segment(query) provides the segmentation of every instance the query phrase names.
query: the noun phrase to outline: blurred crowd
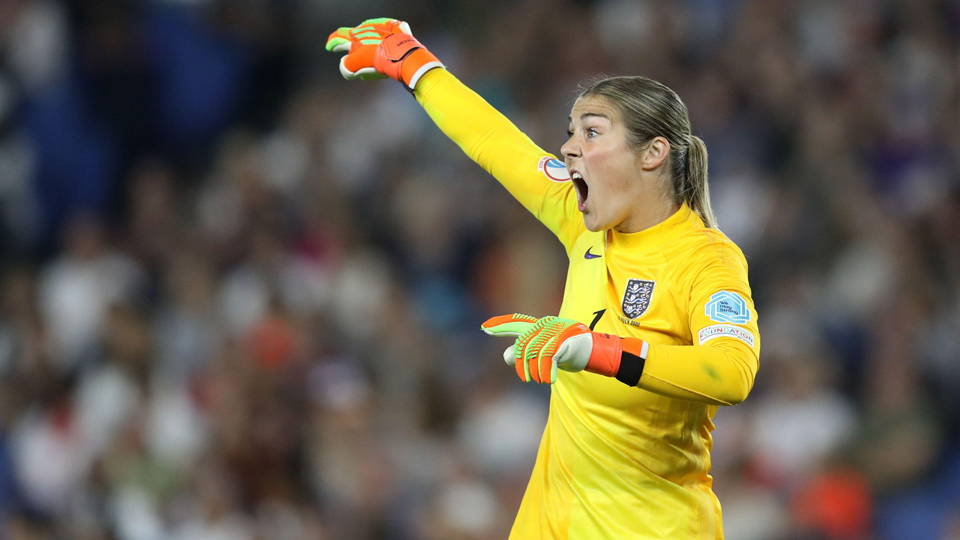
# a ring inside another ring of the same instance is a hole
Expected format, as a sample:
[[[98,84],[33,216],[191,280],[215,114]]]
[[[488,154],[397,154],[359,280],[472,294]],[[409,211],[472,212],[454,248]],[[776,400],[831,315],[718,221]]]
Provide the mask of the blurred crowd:
[[[483,336],[478,323],[498,313],[556,314],[567,264],[559,243],[435,128],[413,99],[398,84],[344,82],[323,43],[331,30],[383,15],[402,18],[446,65],[550,152],[558,153],[579,83],[599,74],[642,74],[673,87],[689,106],[694,132],[708,143],[712,198],[721,229],[745,251],[763,339],[760,373],[747,402],[718,411],[713,452],[715,488],[723,506],[726,536],[733,540],[960,540],[960,2],[954,0],[368,0],[3,0],[0,4],[0,538],[7,540],[481,540],[505,538],[526,485],[547,414],[549,389],[521,383],[500,358],[506,343]]]

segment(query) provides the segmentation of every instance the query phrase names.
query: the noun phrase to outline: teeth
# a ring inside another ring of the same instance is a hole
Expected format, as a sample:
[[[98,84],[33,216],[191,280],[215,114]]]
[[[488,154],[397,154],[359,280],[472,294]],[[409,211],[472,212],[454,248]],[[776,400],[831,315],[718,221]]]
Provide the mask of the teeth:
[[[578,172],[574,172],[571,177],[574,179],[578,179],[581,180],[583,179],[582,175]]]

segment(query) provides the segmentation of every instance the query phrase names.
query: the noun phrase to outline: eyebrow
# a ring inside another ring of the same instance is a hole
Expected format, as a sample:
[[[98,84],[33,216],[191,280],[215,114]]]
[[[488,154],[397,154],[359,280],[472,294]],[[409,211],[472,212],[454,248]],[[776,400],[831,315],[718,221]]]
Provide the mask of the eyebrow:
[[[589,117],[597,117],[606,119],[610,121],[610,117],[606,114],[590,112],[585,112],[580,115],[580,119],[582,120]],[[572,121],[572,116],[568,116],[568,121]]]

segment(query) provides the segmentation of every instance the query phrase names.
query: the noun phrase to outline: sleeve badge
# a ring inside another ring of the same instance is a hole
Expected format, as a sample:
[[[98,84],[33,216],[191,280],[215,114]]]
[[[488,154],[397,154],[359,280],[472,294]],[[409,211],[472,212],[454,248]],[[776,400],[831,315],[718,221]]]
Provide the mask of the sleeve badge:
[[[751,313],[746,301],[742,296],[735,292],[727,291],[720,291],[711,296],[705,307],[705,314],[713,321],[722,323],[741,324],[745,324],[751,320]]]
[[[556,182],[566,182],[570,180],[570,176],[565,164],[560,160],[547,156],[543,156],[538,163],[538,171],[542,172],[549,180]]]

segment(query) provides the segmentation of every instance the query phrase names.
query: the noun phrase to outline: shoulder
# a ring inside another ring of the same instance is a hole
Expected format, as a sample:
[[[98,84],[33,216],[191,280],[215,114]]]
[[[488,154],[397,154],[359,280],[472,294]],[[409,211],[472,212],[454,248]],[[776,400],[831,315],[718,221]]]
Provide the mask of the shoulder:
[[[742,250],[722,232],[716,229],[701,228],[686,235],[685,242],[684,261],[678,271],[679,295],[689,302],[688,308],[697,313],[703,314],[706,308],[706,315],[711,321],[741,324],[748,322],[754,317],[750,315],[752,308],[752,292],[749,284],[747,262]],[[723,313],[713,313],[718,310]]]
[[[717,229],[701,227],[690,231],[680,238],[675,247],[677,252],[673,258],[677,263],[681,272],[690,275],[699,274],[702,270],[711,268],[746,273],[747,269],[747,261],[741,249],[721,231]]]

